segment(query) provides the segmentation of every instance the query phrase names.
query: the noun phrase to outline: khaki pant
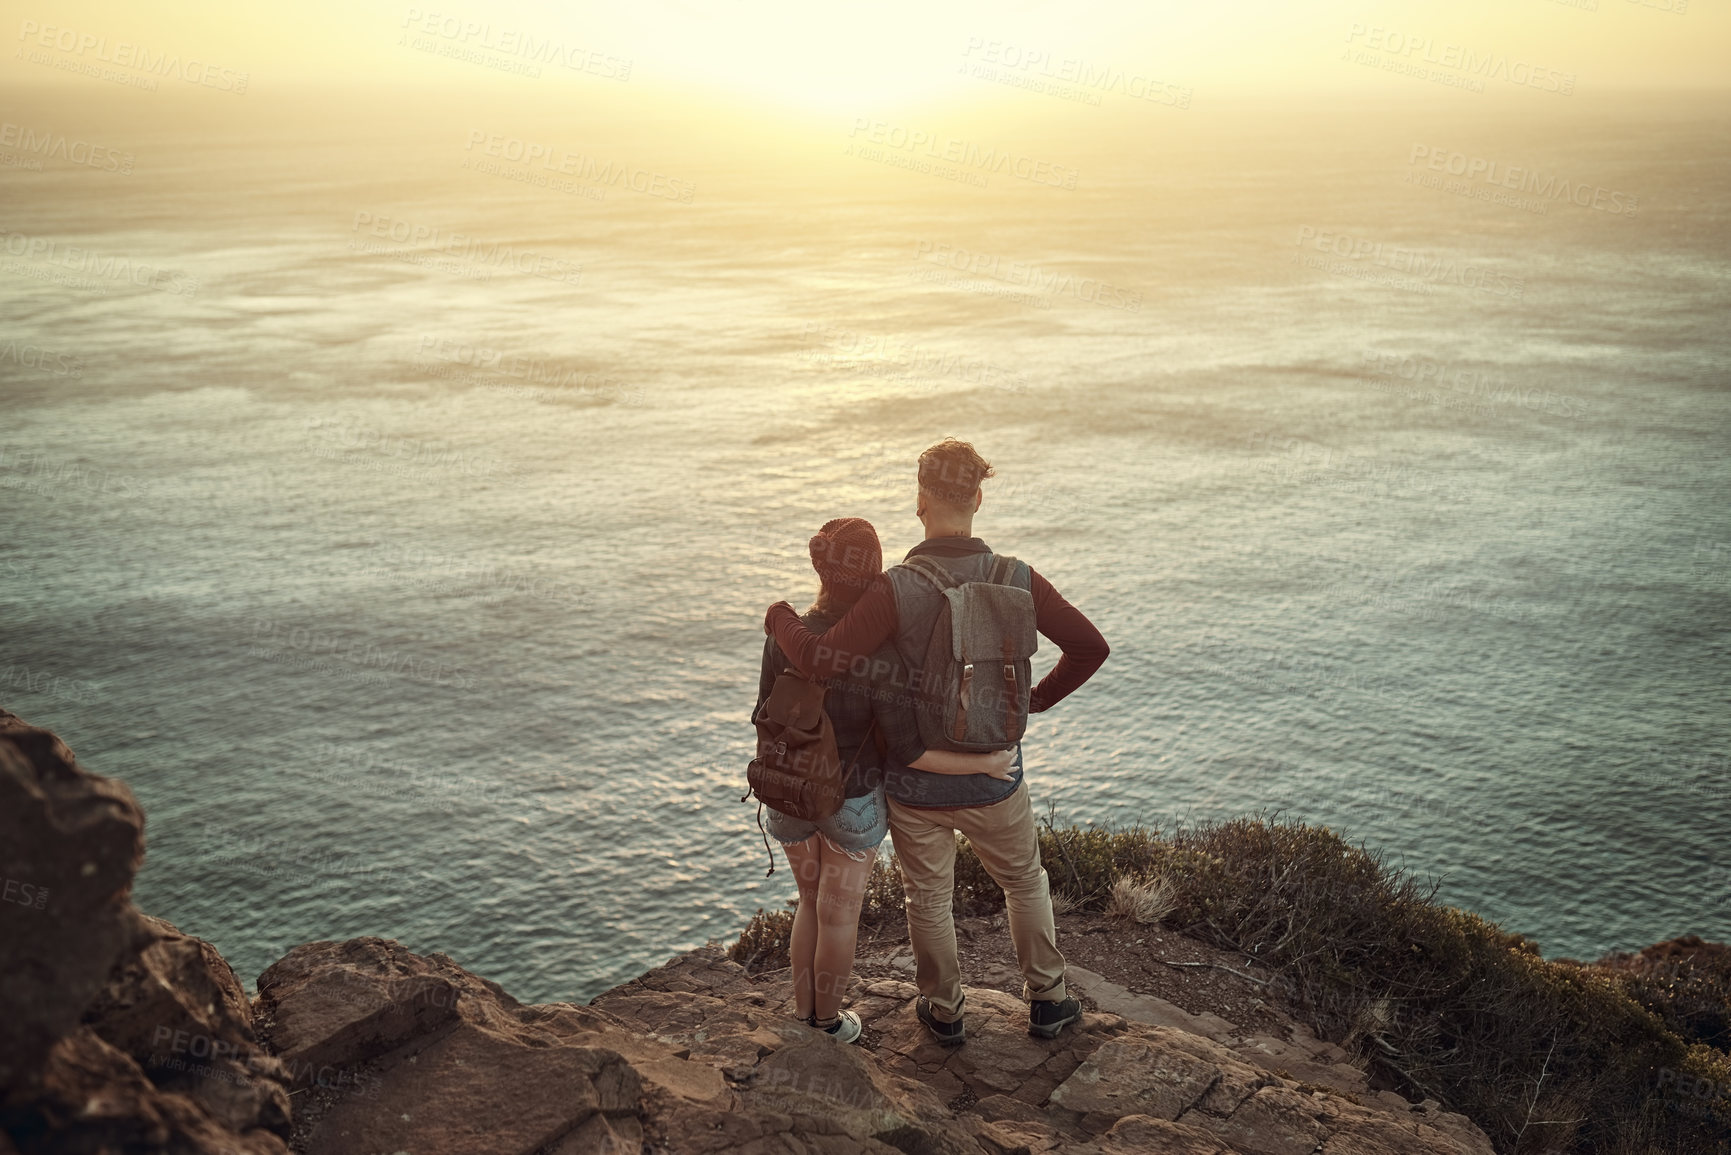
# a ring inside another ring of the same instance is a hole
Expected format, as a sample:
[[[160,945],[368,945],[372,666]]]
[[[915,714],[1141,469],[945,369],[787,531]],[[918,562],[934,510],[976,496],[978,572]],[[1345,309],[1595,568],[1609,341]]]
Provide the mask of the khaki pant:
[[[957,831],[965,835],[984,868],[1005,892],[1009,929],[1025,984],[1024,999],[1057,1002],[1065,998],[1065,961],[1058,949],[1047,874],[1041,863],[1036,826],[1025,782],[1009,796],[990,806],[941,810],[913,808],[889,798],[891,839],[904,877],[908,926],[917,968],[916,983],[941,1021],[955,1021],[962,1013],[963,996],[952,911]]]

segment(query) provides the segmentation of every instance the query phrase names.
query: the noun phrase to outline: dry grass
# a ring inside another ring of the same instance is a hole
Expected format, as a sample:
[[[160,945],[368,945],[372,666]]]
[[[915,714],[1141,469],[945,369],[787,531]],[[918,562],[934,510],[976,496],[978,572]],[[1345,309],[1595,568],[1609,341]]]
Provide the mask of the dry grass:
[[[1159,909],[1167,925],[1206,943],[1255,957],[1277,974],[1272,987],[1317,1032],[1356,1050],[1383,1077],[1417,1097],[1433,1098],[1475,1120],[1502,1154],[1648,1152],[1731,1155],[1731,1053],[1714,1045],[1731,1013],[1731,979],[1700,962],[1687,975],[1652,966],[1642,973],[1544,960],[1533,943],[1469,913],[1435,903],[1435,892],[1330,830],[1267,819],[1242,819],[1172,833],[1048,827],[1041,834],[1042,856],[1055,892],[1080,909]],[[963,839],[957,848],[955,904],[959,915],[986,915],[1002,909],[1002,894]],[[773,960],[777,933],[785,956],[786,915],[760,913],[733,949],[735,959]],[[881,863],[868,891],[866,918],[876,924],[903,915],[894,861]],[[1170,890],[1159,902],[1132,900],[1131,891],[1159,878]]]
[[[1177,907],[1176,889],[1171,882],[1163,877],[1157,876],[1144,880],[1138,880],[1129,876],[1119,876],[1112,885],[1104,911],[1108,916],[1130,920],[1140,924],[1157,924],[1163,922]]]

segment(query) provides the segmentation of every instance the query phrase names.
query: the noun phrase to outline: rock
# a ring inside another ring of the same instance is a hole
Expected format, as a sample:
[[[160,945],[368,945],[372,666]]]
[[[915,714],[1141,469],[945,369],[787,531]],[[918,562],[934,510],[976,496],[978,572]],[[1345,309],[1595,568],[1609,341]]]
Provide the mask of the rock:
[[[1244,1101],[1227,1118],[1219,1119],[1201,1111],[1193,1112],[1186,1121],[1213,1131],[1231,1147],[1243,1155],[1311,1155],[1330,1139],[1330,1129],[1323,1124],[1324,1105],[1312,1096],[1284,1086],[1264,1086]]]
[[[1326,1086],[1343,1093],[1364,1097],[1369,1095],[1368,1078],[1364,1072],[1346,1062],[1325,1062],[1331,1053],[1345,1054],[1339,1048],[1310,1038],[1316,1049],[1312,1050],[1300,1045],[1300,1037],[1295,1035],[1294,1041],[1289,1043],[1270,1036],[1258,1036],[1230,1042],[1231,1050],[1243,1060],[1264,1069],[1281,1071],[1287,1077],[1303,1083]]]
[[[1028,1035],[1026,1006],[987,988],[970,988],[964,1009],[964,1019],[968,1021],[966,1043],[952,1052],[947,1063],[947,1068],[979,1095],[1016,1092],[1053,1055],[1053,1045]],[[986,995],[996,995],[1010,1006],[995,1005],[985,999]]]
[[[742,1096],[745,1106],[796,1116],[824,1117],[838,1124],[847,1135],[870,1138],[900,1150],[965,1153],[982,1152],[982,1148],[936,1096],[919,1082],[882,1071],[857,1047],[841,1046],[812,1032],[812,1036],[777,1051],[758,1066]]]
[[[0,709],[0,917],[0,1021],[8,1025],[0,1037],[0,1088],[14,1088],[38,1074],[50,1048],[78,1025],[86,1007],[104,985],[115,962],[141,938],[144,924],[128,900],[132,879],[144,856],[143,814],[125,783],[89,774],[77,766],[72,752],[54,735]]]
[[[286,1063],[298,1083],[339,1076],[403,1044],[457,1020],[456,1004],[462,982],[453,963],[446,974],[439,965],[403,952],[391,941],[363,937],[343,943],[319,942],[300,945],[259,976],[256,1012],[272,1050]]]
[[[57,1040],[44,1061],[28,1113],[7,1111],[8,1130],[22,1155],[69,1151],[172,1151],[186,1155],[286,1155],[288,1148],[279,1135],[259,1128],[239,1133],[222,1125],[189,1096],[160,1090],[132,1059],[87,1028],[79,1028]]]
[[[1301,1092],[1287,1085],[1275,1084],[1261,1088],[1224,1119],[1197,1110],[1179,1120],[1214,1132],[1241,1155],[1306,1155],[1321,1146],[1332,1155],[1492,1155],[1489,1142],[1480,1131],[1477,1142],[1461,1140],[1411,1113],[1401,1116],[1324,1092]]]
[[[0,1102],[0,1155],[150,1151],[205,1155],[393,1155],[661,1155],[908,1155],[1129,1155],[1493,1155],[1486,1137],[1461,1116],[1369,1091],[1343,1051],[1294,1026],[1289,1042],[1273,1034],[1241,1039],[1229,1023],[1138,994],[1078,967],[1071,982],[1099,1005],[1052,1041],[1029,1036],[1026,1003],[990,987],[965,987],[966,1045],[940,1047],[915,1017],[913,984],[881,975],[912,963],[904,947],[849,987],[848,998],[870,1031],[860,1046],[844,1046],[794,1019],[790,970],[751,974],[712,946],[689,952],[582,1005],[527,1006],[440,954],[421,956],[381,937],[302,944],[264,972],[253,1003],[211,945],[133,910],[126,896],[143,847],[143,818],[123,786],[83,773],[54,737],[0,714],[0,861],[31,883],[30,902],[0,903],[0,960],[23,981],[0,985],[0,1009],[23,1027],[0,1040],[0,1063],[15,1074]],[[1009,982],[1004,962],[983,972]]]
[[[1483,1131],[1467,1117],[1458,1113],[1439,1110],[1421,1114],[1427,1127],[1433,1128],[1450,1143],[1459,1155],[1496,1155],[1493,1146]]]
[[[1100,1147],[1107,1152],[1141,1153],[1158,1152],[1162,1155],[1237,1155],[1216,1136],[1205,1130],[1144,1115],[1131,1115],[1120,1119],[1099,1140]]]
[[[229,965],[209,942],[184,934],[164,920],[143,916],[145,935],[136,953],[123,956],[83,1017],[97,1035],[136,1061],[159,1088],[185,1093],[225,1127],[240,1132],[261,1126],[286,1137],[289,1131],[288,1076],[281,1063],[259,1047],[252,1028],[250,1006]]]
[[[982,1123],[978,1135],[988,1149],[999,1155],[1042,1155],[1046,1152],[1067,1150],[1075,1152],[1082,1150],[1072,1143],[1068,1143],[1064,1135],[1050,1126],[1036,1122],[1002,1123]]]
[[[256,1011],[262,1038],[298,1070],[318,1065],[341,1076],[295,1126],[296,1146],[312,1155],[342,1155],[350,1151],[462,1152],[471,1155],[608,1149],[635,1151],[657,1135],[682,1135],[709,1109],[735,1107],[721,1067],[740,1056],[755,1065],[764,1039],[779,1047],[790,1037],[815,1037],[808,1027],[789,1023],[783,1033],[769,1032],[734,1004],[699,992],[732,982],[743,984],[744,999],[765,1001],[741,969],[714,954],[693,954],[611,993],[633,1020],[594,1006],[524,1006],[497,985],[470,974],[443,955],[419,956],[386,939],[366,938],[300,946],[261,975]],[[713,1064],[692,1059],[691,1051],[708,1043]]]
[[[1170,1045],[1164,1036],[1171,1028],[1143,1028],[1160,1034],[1128,1036],[1106,1042],[1051,1094],[1052,1103],[1087,1116],[1104,1117],[1110,1122],[1129,1115],[1145,1115],[1169,1121],[1178,1119],[1207,1093],[1221,1075],[1217,1066]]]
[[[485,1152],[534,1152],[603,1115],[605,1130],[640,1130],[641,1078],[619,1054],[608,1050],[566,1046],[537,1048],[466,1022],[383,1073],[375,1092],[347,1097],[319,1122],[306,1142],[307,1155],[346,1155],[361,1151],[411,1151],[419,1155],[480,1155]]]
[[[1094,1001],[1101,1010],[1138,1022],[1170,1027],[1211,1038],[1225,1039],[1237,1034],[1238,1028],[1227,1020],[1210,1013],[1192,1014],[1170,1002],[1152,995],[1136,994],[1092,971],[1071,964],[1066,967],[1066,984],[1075,988]]]
[[[290,1107],[280,1064],[257,1046],[245,997],[230,968],[211,945],[136,911],[129,902],[132,879],[144,853],[144,817],[125,784],[87,773],[55,736],[0,710],[0,863],[7,898],[0,906],[0,1023],[0,1120],[19,1153],[163,1149],[193,1154],[243,1152],[274,1155],[286,1151]]]

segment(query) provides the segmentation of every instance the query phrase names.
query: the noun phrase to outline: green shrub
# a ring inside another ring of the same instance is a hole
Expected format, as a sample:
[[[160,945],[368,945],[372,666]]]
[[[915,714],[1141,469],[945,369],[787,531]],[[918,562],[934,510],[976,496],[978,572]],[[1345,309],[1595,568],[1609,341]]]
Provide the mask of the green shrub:
[[[768,912],[759,908],[737,941],[728,948],[727,957],[745,967],[748,971],[757,972],[778,969],[790,965],[789,948],[794,913],[789,910]]]
[[[1731,975],[1721,973],[1722,955],[1689,970],[1586,966],[1543,959],[1528,939],[1434,900],[1436,892],[1327,829],[1257,817],[1212,824],[1163,836],[1151,829],[1046,828],[1040,835],[1042,859],[1054,887],[1084,909],[1103,910],[1116,878],[1159,875],[1173,884],[1175,904],[1166,924],[1261,964],[1296,1014],[1325,1036],[1355,1050],[1409,1093],[1438,1100],[1475,1120],[1503,1155],[1558,1151],[1616,1155],[1731,1155],[1731,1055],[1710,1045],[1731,1013]],[[1002,894],[963,839],[956,863],[956,908],[959,914],[985,914],[1002,907]],[[759,914],[729,954],[784,966],[790,916]],[[878,921],[902,917],[898,873],[884,855],[868,888],[865,917]]]
[[[1705,942],[1697,935],[1690,935],[1648,947],[1641,952],[1612,954],[1595,965],[1629,974],[1633,996],[1661,1019],[1687,1043],[1703,1043],[1722,1051],[1731,1051],[1731,946]]]

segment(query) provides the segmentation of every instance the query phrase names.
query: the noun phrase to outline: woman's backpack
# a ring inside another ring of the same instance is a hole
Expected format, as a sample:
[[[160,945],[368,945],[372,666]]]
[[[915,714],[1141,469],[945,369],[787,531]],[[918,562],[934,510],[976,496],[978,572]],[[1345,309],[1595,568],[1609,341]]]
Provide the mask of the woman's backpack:
[[[759,825],[762,830],[761,805],[793,818],[816,823],[835,815],[845,802],[846,780],[864,747],[863,740],[848,768],[842,768],[833,728],[824,706],[827,684],[807,679],[790,667],[777,677],[771,692],[753,719],[757,732],[757,756],[748,764],[748,797],[755,796],[760,802]],[[767,875],[774,872],[773,854]],[[876,733],[875,719],[870,733]]]
[[[804,678],[790,667],[777,677],[773,689],[753,720],[757,730],[757,755],[747,767],[750,791],[761,803],[792,818],[815,822],[831,817],[841,808],[845,798],[845,780],[832,725],[824,708],[826,684]]]

